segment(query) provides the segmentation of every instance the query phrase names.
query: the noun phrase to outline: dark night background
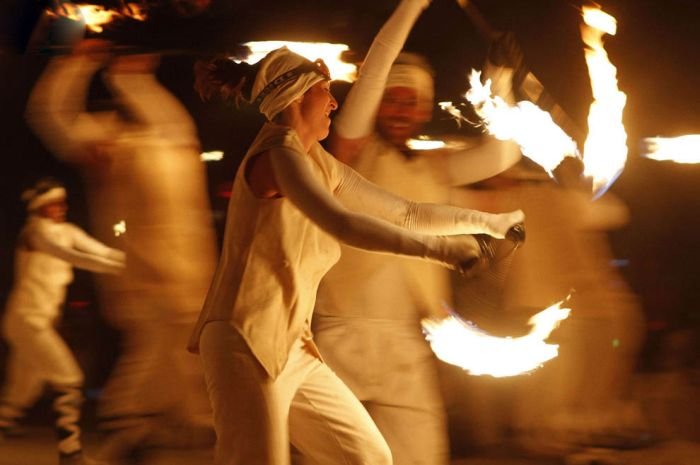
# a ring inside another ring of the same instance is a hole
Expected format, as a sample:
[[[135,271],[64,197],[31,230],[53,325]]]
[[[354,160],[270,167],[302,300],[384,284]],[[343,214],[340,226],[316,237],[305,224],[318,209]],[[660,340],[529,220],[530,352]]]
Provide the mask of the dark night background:
[[[700,26],[700,3],[696,0],[611,0],[602,2],[603,9],[618,19],[618,35],[607,39],[606,48],[617,69],[620,89],[629,95],[624,119],[628,134],[629,160],[626,169],[612,189],[631,207],[632,223],[612,236],[617,257],[628,261],[623,271],[641,298],[650,325],[647,347],[640,359],[640,369],[653,369],[654,338],[668,330],[700,327],[699,285],[700,167],[639,159],[639,139],[649,136],[673,136],[700,132],[699,64]],[[225,160],[207,165],[216,223],[220,226],[226,200],[217,195],[233,178],[237,164],[261,121],[249,111],[234,112],[224,104],[201,103],[191,89],[194,50],[219,51],[248,40],[278,39],[344,42],[362,57],[373,36],[397,2],[388,0],[323,1],[217,0],[206,13],[186,19],[173,15],[167,5],[155,10],[148,23],[115,25],[102,36],[115,42],[153,49],[180,50],[163,58],[158,77],[187,105],[196,121],[204,150],[224,150]],[[33,136],[23,121],[23,107],[33,84],[48,59],[48,53],[26,53],[25,45],[41,7],[38,0],[3,0],[0,27],[0,113],[0,302],[4,302],[11,282],[14,240],[25,218],[19,197],[22,190],[43,175],[52,175],[65,181],[69,188],[70,220],[84,227],[88,226],[79,175],[72,167],[56,161]],[[527,63],[570,116],[583,128],[591,97],[579,33],[577,3],[562,0],[485,0],[475,2],[498,29],[514,31],[522,46]],[[454,100],[466,90],[466,75],[471,67],[480,68],[487,48],[454,0],[435,0],[419,20],[405,48],[425,54],[437,70],[437,100]],[[100,322],[92,294],[91,276],[78,271],[66,307],[65,330],[90,348],[80,356],[88,367],[88,382],[98,386],[114,350],[116,339]],[[438,112],[432,130],[458,129]],[[347,86],[337,85],[340,97]]]

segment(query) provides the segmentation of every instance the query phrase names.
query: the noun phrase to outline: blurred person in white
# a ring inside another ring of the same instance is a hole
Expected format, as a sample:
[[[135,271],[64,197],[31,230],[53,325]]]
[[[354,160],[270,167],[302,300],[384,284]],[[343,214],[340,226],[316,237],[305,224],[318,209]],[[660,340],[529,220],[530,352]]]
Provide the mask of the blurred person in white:
[[[125,253],[100,243],[77,226],[66,221],[66,189],[54,179],[42,179],[32,188],[24,192],[23,197],[27,204],[28,217],[17,242],[13,285],[9,295],[3,320],[3,335],[10,347],[5,383],[0,398],[0,435],[11,436],[16,429],[17,422],[42,394],[46,386],[51,392],[56,419],[60,465],[93,463],[82,455],[79,423],[84,377],[81,368],[55,327],[61,316],[61,307],[64,302],[68,285],[73,281],[73,266],[99,273],[121,273],[125,266]]]
[[[27,117],[31,126],[56,156],[81,168],[87,189],[90,213],[95,229],[125,250],[128,258],[127,270],[120,277],[99,280],[101,307],[107,321],[121,332],[120,356],[103,390],[98,409],[102,427],[109,433],[103,451],[104,457],[127,457],[142,446],[201,446],[214,444],[211,414],[199,360],[185,350],[188,335],[202,305],[214,269],[216,245],[206,184],[205,168],[200,160],[200,146],[193,121],[181,103],[153,75],[160,59],[154,55],[111,56],[109,43],[93,39],[79,42],[71,55],[53,58],[36,85],[28,104]],[[88,112],[85,107],[91,80],[105,66],[103,78],[111,94],[110,111]],[[126,231],[117,238],[113,231],[114,225],[123,221]]]
[[[443,316],[443,304],[452,302],[449,271],[432,263],[409,260],[404,257],[379,255],[343,246],[341,258],[325,277],[320,286],[314,321],[314,330],[320,351],[328,364],[363,403],[389,444],[396,465],[443,465],[449,463],[447,420],[436,369],[436,360],[422,333],[420,321],[424,317]],[[414,23],[422,10],[417,2],[403,1],[378,33],[360,69],[358,79],[351,89],[333,125],[329,146],[332,153],[363,176],[390,192],[414,201],[442,203],[451,202],[451,188],[491,176],[509,167],[521,157],[516,145],[487,137],[461,138],[459,149],[411,151],[406,142],[419,135],[432,116],[434,88],[432,69],[422,57],[408,53],[399,54]],[[472,218],[475,232],[503,238],[514,225],[524,221],[523,212],[517,210],[502,214],[478,214]],[[505,98],[512,99],[510,88],[511,70],[486,63],[485,75],[495,80],[494,89]]]
[[[474,392],[467,390],[466,398],[481,399],[469,408],[470,418],[482,425],[481,446],[493,446],[513,431],[519,446],[536,453],[568,453],[582,447],[633,447],[645,444],[649,438],[646,421],[632,394],[632,376],[644,334],[645,323],[638,300],[615,265],[608,233],[625,225],[629,218],[628,208],[614,193],[608,192],[596,201],[591,201],[590,186],[580,189],[580,167],[571,159],[554,171],[559,184],[551,180],[545,172],[529,163],[522,163],[496,177],[481,183],[478,190],[462,191],[463,201],[491,208],[521,207],[528,217],[528,240],[513,258],[508,276],[504,283],[501,319],[523,322],[536,313],[573,292],[569,305],[572,313],[551,336],[551,341],[559,344],[559,356],[538,370],[507,383],[512,401],[504,402],[484,393],[494,383],[471,382]]]

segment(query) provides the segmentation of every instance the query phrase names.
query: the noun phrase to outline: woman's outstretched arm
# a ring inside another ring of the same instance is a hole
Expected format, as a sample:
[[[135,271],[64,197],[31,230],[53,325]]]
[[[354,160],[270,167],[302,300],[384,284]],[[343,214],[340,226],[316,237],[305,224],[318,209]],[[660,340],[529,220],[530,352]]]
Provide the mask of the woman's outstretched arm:
[[[484,212],[441,204],[413,202],[390,193],[369,181],[347,166],[342,165],[342,180],[336,191],[336,195],[342,203],[352,210],[361,209],[369,214],[382,218],[392,223],[412,231],[428,234],[450,235],[459,234],[485,234],[502,239],[513,225],[524,222],[524,213],[520,210],[498,214]]]
[[[269,151],[269,156],[279,191],[300,210],[322,229],[347,245],[367,250],[405,255],[433,260],[451,268],[460,269],[468,268],[479,256],[479,245],[473,237],[466,235],[447,236],[424,234],[410,230],[358,210],[350,210],[337,199],[317,177],[307,156],[286,148],[276,148]]]

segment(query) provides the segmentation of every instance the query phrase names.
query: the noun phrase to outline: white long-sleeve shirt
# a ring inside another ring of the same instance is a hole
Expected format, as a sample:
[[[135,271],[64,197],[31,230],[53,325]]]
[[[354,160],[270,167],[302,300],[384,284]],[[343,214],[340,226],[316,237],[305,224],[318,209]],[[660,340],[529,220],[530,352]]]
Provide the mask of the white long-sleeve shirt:
[[[67,285],[73,280],[73,266],[100,273],[119,273],[124,267],[124,256],[122,252],[108,247],[88,235],[85,231],[70,223],[59,223],[40,216],[31,216],[21,233],[19,243],[16,251],[14,284],[8,300],[7,315],[23,318],[29,323],[38,327],[45,327],[52,324],[59,315],[61,305],[65,298]]]

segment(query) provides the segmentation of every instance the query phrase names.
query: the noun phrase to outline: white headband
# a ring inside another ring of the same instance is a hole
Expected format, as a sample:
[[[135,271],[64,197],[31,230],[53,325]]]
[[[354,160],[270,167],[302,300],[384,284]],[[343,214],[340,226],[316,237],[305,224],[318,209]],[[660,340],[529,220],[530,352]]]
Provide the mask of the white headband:
[[[27,211],[33,211],[45,205],[55,202],[65,200],[67,196],[66,190],[62,187],[54,187],[42,193],[38,194],[33,194],[29,193],[31,199],[27,205]]]
[[[405,64],[394,64],[391,69],[387,79],[386,88],[397,87],[405,87],[415,89],[418,95],[419,105],[427,105],[432,109],[434,94],[434,84],[433,79],[430,73],[422,67],[410,64]]]
[[[253,102],[257,102],[260,110],[270,121],[293,101],[301,96],[310,88],[317,83],[326,79],[320,67],[301,56],[283,47],[269,53],[263,60],[257,73],[251,94]]]

